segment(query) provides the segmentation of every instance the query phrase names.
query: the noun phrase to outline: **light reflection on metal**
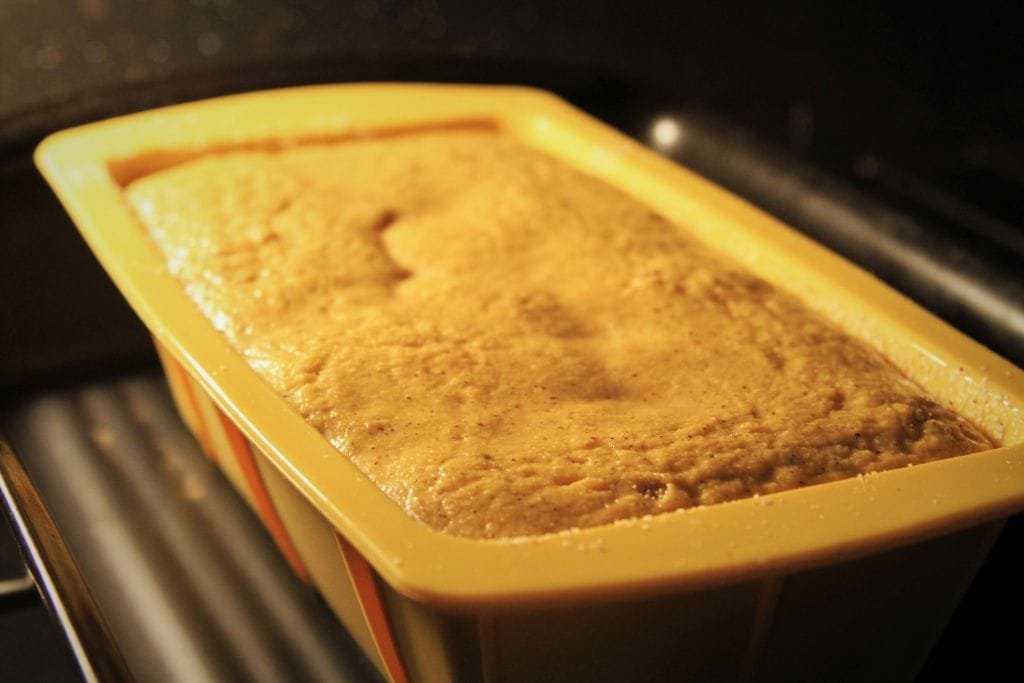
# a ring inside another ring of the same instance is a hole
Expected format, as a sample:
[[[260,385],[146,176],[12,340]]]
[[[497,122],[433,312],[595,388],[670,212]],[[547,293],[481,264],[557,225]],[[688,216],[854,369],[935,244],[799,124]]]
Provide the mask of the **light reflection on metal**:
[[[686,142],[687,130],[679,120],[670,116],[663,116],[654,120],[649,130],[649,143],[661,153],[670,154],[676,151]]]

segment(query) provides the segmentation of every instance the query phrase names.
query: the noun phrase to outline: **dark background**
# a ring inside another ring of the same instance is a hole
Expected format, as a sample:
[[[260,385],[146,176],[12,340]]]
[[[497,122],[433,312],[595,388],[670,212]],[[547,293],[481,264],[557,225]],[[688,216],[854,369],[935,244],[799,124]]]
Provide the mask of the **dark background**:
[[[0,6],[0,311],[0,400],[14,404],[40,390],[154,364],[147,337],[96,265],[31,165],[31,150],[45,134],[69,125],[173,102],[268,86],[348,80],[441,80],[526,83],[552,88],[618,125],[678,110],[704,112],[799,161],[903,208],[916,200],[872,180],[878,167],[927,182],[926,190],[950,193],[1006,239],[978,238],[932,205],[929,218],[976,249],[976,256],[993,267],[1020,271],[1020,254],[1004,246],[1021,238],[1024,221],[1024,97],[1022,11],[1014,4],[973,4],[962,10],[815,3],[805,6],[737,8],[723,3],[619,2],[600,1],[489,3],[387,0],[270,2],[138,0],[5,0]],[[1004,661],[1019,634],[992,627],[977,637],[953,628],[922,676],[938,681],[982,661]],[[47,655],[46,624],[37,618],[16,622],[0,614],[0,662]],[[1011,586],[1006,563],[985,567],[989,580],[968,597],[966,624],[994,620],[993,604],[1013,607],[1011,619],[1024,607],[1021,592],[987,595],[985,586]],[[1005,557],[1016,550],[1006,541],[996,548]]]

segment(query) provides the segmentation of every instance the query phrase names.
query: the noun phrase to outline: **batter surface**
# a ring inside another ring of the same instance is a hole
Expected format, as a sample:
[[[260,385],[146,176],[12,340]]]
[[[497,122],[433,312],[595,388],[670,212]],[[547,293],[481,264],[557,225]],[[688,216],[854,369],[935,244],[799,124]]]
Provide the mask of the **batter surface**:
[[[197,305],[273,387],[410,515],[439,530],[468,537],[503,537],[536,534],[737,499],[990,448],[995,444],[978,428],[928,398],[875,352],[806,309],[801,303],[704,247],[636,200],[496,132],[448,130],[296,147],[285,151],[216,153],[139,179],[127,189],[127,197]]]

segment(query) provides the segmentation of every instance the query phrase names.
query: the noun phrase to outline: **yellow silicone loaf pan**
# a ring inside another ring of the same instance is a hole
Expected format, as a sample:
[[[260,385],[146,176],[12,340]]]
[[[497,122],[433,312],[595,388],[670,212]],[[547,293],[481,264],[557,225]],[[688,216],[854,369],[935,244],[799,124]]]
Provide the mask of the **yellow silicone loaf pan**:
[[[1024,373],[944,324],[877,280],[754,208],[544,92],[525,88],[388,84],[296,88],[221,98],[127,116],[58,133],[39,146],[37,162],[98,257],[157,341],[176,403],[202,446],[262,519],[297,573],[317,588],[381,672],[391,680],[754,680],[909,679],[922,663],[1007,515],[1024,508]],[[135,177],[211,151],[246,146],[272,147],[404,128],[469,122],[494,124],[526,143],[623,189],[776,285],[798,294],[824,315],[871,343],[936,397],[983,426],[1006,445],[1000,449],[855,479],[595,528],[514,540],[480,541],[443,535],[411,519],[273,393],[207,322],[181,289],[121,198],[123,185]]]

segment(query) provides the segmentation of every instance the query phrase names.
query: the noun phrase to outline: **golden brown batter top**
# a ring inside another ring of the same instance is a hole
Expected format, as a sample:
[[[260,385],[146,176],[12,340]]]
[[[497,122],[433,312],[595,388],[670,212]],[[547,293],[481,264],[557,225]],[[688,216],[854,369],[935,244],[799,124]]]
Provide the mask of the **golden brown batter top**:
[[[543,533],[736,499],[989,448],[994,444],[981,430],[929,399],[876,353],[824,321],[794,299],[707,249],[629,196],[493,131],[441,131],[301,147],[283,151],[214,154],[135,181],[126,194],[193,299],[266,380],[410,515],[444,532],[471,537],[503,537]]]

